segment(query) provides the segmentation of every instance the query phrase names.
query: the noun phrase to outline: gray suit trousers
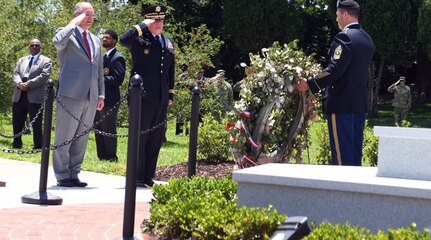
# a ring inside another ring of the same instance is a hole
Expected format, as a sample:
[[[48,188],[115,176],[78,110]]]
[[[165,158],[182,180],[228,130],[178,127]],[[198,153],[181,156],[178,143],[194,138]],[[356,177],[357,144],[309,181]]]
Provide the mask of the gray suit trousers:
[[[88,133],[70,144],[64,146],[53,150],[53,166],[56,178],[59,180],[69,178],[77,178],[80,171],[82,162],[83,162],[89,137]],[[54,145],[57,145],[72,139],[75,135],[79,135],[87,129],[87,128],[74,119],[57,103],[56,125]],[[62,96],[58,96],[59,100],[65,105],[70,112],[88,126],[92,126],[96,111],[97,102],[90,102],[88,97],[85,99],[80,100]]]

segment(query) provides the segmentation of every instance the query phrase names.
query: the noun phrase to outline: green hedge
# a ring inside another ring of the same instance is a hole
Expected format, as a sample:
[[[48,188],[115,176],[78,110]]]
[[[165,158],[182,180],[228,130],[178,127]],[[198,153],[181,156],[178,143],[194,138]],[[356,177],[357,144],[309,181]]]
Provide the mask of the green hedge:
[[[150,232],[162,239],[264,239],[268,239],[280,223],[288,218],[284,215],[279,215],[276,210],[270,207],[266,208],[259,208],[237,207],[236,203],[237,197],[236,193],[237,189],[237,183],[229,179],[214,179],[207,177],[194,177],[191,179],[186,178],[171,180],[165,185],[154,185],[153,190],[155,199],[150,204],[151,217],[143,223],[143,228],[144,232]]]
[[[325,240],[329,239],[352,240],[430,240],[431,238],[427,229],[423,229],[423,233],[416,229],[416,225],[413,223],[407,228],[393,229],[389,229],[386,233],[380,230],[377,234],[372,234],[369,230],[364,228],[360,228],[356,226],[352,226],[348,223],[343,224],[345,225],[327,223],[323,222],[317,228],[313,227],[312,233],[303,239],[306,240]]]

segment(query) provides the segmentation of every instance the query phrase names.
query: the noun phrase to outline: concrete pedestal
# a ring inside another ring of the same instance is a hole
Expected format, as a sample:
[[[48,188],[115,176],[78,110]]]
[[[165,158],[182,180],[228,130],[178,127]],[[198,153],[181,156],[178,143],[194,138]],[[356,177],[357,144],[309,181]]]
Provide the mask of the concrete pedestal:
[[[382,127],[376,126],[374,129],[374,134],[379,137],[378,158],[378,169],[377,176],[384,177],[402,178],[431,181],[431,129],[394,127]]]
[[[367,228],[375,232],[379,229],[385,230],[391,228],[408,227],[412,222],[416,223],[419,229],[431,227],[431,182],[425,181],[380,177],[376,176],[378,170],[374,167],[358,167],[315,165],[283,164],[266,164],[259,166],[240,170],[233,173],[233,179],[238,181],[238,204],[253,207],[266,207],[270,204],[279,211],[289,216],[307,216],[309,220],[318,223],[325,221],[343,224],[347,221],[358,226]]]

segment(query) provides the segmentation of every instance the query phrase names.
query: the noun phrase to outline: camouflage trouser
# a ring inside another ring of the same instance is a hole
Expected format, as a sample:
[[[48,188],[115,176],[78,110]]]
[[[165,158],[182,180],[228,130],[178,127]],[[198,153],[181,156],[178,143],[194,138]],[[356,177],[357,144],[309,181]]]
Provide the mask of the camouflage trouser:
[[[398,126],[401,126],[401,122],[404,120],[406,120],[409,108],[401,108],[395,107],[394,110],[394,116],[395,124],[398,124]]]

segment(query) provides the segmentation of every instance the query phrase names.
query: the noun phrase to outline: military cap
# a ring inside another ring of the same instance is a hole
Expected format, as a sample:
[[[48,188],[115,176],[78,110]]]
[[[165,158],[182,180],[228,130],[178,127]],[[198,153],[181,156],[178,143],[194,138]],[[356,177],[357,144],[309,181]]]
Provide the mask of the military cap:
[[[401,81],[405,81],[405,77],[404,76],[400,76],[399,80]]]
[[[337,9],[349,9],[360,10],[360,6],[359,5],[356,1],[352,0],[347,0],[341,1],[343,0],[338,0],[337,3]]]
[[[160,19],[164,19],[166,13],[167,7],[162,5],[154,5],[142,9],[141,15],[145,17],[147,19],[152,19],[156,20]]]

